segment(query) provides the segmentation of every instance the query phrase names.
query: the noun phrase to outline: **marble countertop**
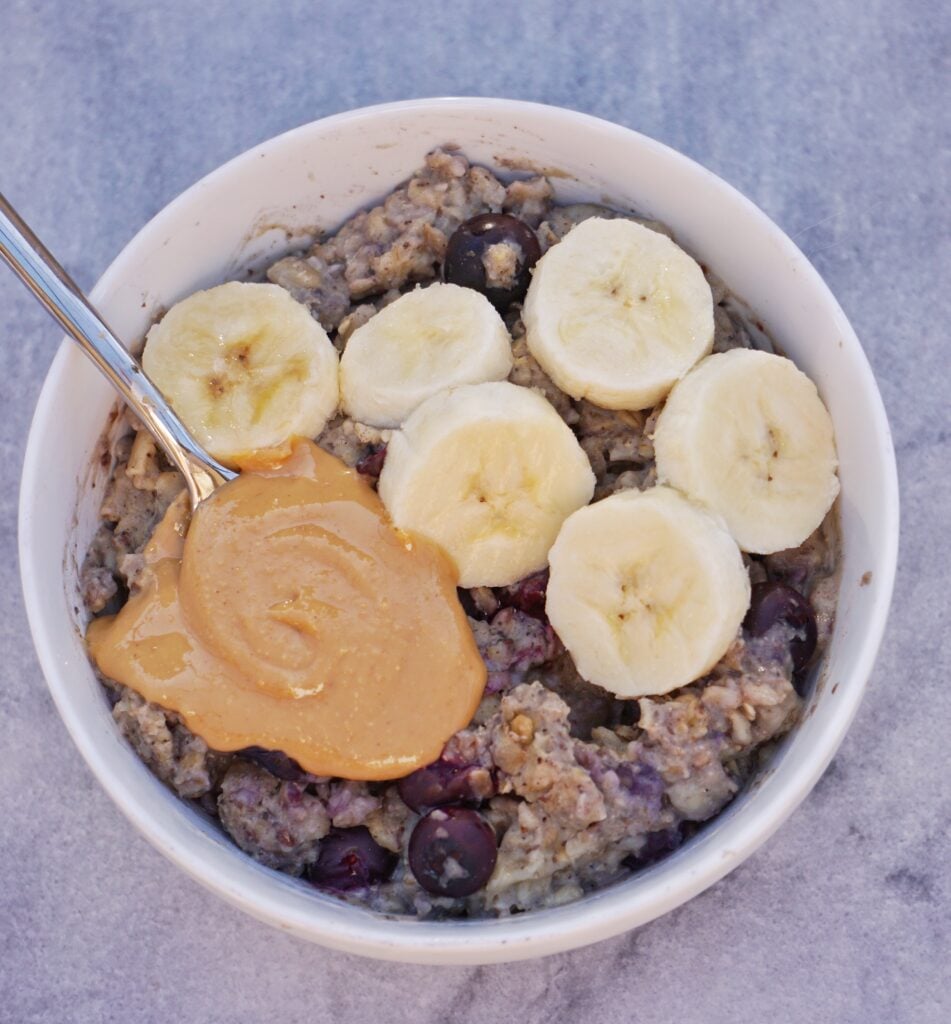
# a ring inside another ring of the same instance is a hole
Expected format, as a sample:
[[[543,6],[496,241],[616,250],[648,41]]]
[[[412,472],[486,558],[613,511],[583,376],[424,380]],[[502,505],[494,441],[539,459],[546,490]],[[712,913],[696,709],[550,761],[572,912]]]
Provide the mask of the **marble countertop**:
[[[373,963],[313,947],[259,924],[199,888],[139,838],[90,775],[52,707],[30,643],[17,577],[16,508],[22,452],[31,411],[60,334],[7,272],[0,273],[0,574],[0,1020],[24,1024],[101,1022],[349,1022],[628,1021],[933,1022],[951,1020],[951,797],[946,780],[951,707],[947,532],[951,520],[949,330],[951,123],[947,114],[949,22],[929,0],[803,0],[797,3],[604,0],[594,18],[582,5],[552,2],[409,5],[296,0],[274,3],[6,0],[0,7],[0,187],[87,289],[141,224],[196,178],[259,140],[325,114],[387,99],[456,93],[513,96],[575,107],[639,129],[689,154],[745,192],[795,239],[829,282],[863,340],[889,410],[899,458],[903,507],[901,561],[890,624],[867,697],[836,759],[812,795],[770,842],[721,883],[675,912],[631,934],[577,952],[513,966],[443,969]]]

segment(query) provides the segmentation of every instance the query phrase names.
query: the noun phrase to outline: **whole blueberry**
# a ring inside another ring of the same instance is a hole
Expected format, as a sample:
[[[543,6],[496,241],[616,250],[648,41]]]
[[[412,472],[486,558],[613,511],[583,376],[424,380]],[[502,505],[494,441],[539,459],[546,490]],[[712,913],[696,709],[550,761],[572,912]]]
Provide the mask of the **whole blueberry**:
[[[442,759],[438,760],[400,779],[397,784],[398,793],[405,804],[418,813],[449,804],[477,804],[494,794],[495,787],[491,773],[480,765],[458,764]]]
[[[530,282],[530,271],[541,255],[538,239],[531,227],[516,217],[501,213],[490,213],[477,216],[462,223],[449,238],[443,268],[443,277],[446,282],[473,289],[483,294],[500,310],[523,298]]]
[[[445,807],[432,810],[419,820],[410,838],[408,856],[410,869],[422,888],[433,895],[456,898],[469,896],[485,886],[493,872],[497,857],[497,845],[494,831],[482,816],[474,810],[458,807]]]

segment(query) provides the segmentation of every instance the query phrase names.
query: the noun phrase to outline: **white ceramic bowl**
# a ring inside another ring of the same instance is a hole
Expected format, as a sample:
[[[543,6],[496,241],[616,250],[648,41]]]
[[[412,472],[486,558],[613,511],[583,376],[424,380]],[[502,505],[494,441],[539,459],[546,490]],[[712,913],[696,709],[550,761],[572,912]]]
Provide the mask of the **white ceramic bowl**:
[[[156,216],[117,257],[91,295],[120,338],[140,340],[156,310],[280,253],[293,233],[334,225],[405,179],[436,144],[458,143],[472,160],[498,168],[525,165],[556,170],[553,179],[559,201],[590,199],[634,208],[672,225],[679,239],[748,303],[801,368],[816,381],[835,421],[842,482],[843,575],[836,628],[816,691],[802,720],[768,769],[703,833],[671,857],[623,883],[558,909],[493,921],[431,922],[388,918],[344,904],[278,873],[260,867],[158,782],[119,736],[83,648],[76,568],[93,530],[105,476],[96,449],[114,399],[110,388],[72,344],[64,340],[42,390],[28,442],[20,503],[20,556],[27,611],[39,659],[59,711],[83,756],[115,802],[154,846],[201,883],[266,922],[327,946],[386,959],[434,963],[485,963],[537,956],[587,944],[644,923],[689,899],[729,872],[765,840],[807,794],[833,756],[858,705],[883,633],[896,563],[898,524],[897,480],[891,439],[881,399],[861,347],[834,297],[798,249],[759,209],[719,179],[683,156],[630,130],[568,110],[506,100],[442,99],[397,103],[340,114],[294,130],[241,155],[193,186]]]

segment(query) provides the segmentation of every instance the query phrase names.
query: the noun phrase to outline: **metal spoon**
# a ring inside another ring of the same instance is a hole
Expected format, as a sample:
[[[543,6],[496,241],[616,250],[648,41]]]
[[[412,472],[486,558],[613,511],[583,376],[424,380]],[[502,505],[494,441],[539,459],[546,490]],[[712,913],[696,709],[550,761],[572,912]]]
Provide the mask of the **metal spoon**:
[[[235,477],[236,473],[218,463],[196,441],[134,358],[114,335],[80,290],[4,197],[0,193],[0,254],[43,306],[72,337],[122,396],[185,478],[193,508],[219,485]]]

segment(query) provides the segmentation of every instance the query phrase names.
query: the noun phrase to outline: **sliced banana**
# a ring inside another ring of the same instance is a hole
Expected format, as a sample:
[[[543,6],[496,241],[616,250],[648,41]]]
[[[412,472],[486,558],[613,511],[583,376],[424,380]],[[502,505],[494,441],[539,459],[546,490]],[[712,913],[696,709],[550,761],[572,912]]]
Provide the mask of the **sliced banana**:
[[[634,490],[621,492],[574,513],[565,522],[551,550],[546,610],[552,626],[572,656],[582,678],[625,698],[662,694],[698,679],[723,656],[736,635],[749,604],[750,584],[737,543],[712,516],[670,488],[656,487],[644,492]]]
[[[512,367],[511,339],[503,321],[491,303],[479,292],[452,284],[436,283],[407,293],[378,312],[351,335],[341,360],[340,381],[342,406],[357,421],[377,427],[398,427],[419,404],[438,392],[455,385],[506,379]]]
[[[503,381],[456,387],[424,401],[390,440],[378,491],[396,526],[418,532],[441,545],[457,564],[460,587],[509,585],[546,566],[548,551],[566,517],[591,499],[595,482],[590,464],[574,435],[550,404],[538,393]]]
[[[766,554],[799,545],[819,526],[838,494],[837,461],[832,421],[813,382],[787,358],[754,350],[739,349],[709,356],[674,387],[658,419],[654,439],[658,477],[720,514],[743,551]]]
[[[338,406],[338,356],[331,341],[319,323],[281,287],[269,284],[232,282],[196,293],[173,306],[148,333],[142,360],[145,370],[203,446],[215,457],[228,464],[256,450],[280,446],[294,436],[317,437]]]
[[[522,313],[527,343],[536,360],[560,388],[576,399],[584,398],[607,409],[641,410],[655,405],[697,361],[712,350],[714,330],[712,293],[698,264],[669,238],[628,219],[591,218],[575,226],[560,243],[552,247],[535,266]]]

